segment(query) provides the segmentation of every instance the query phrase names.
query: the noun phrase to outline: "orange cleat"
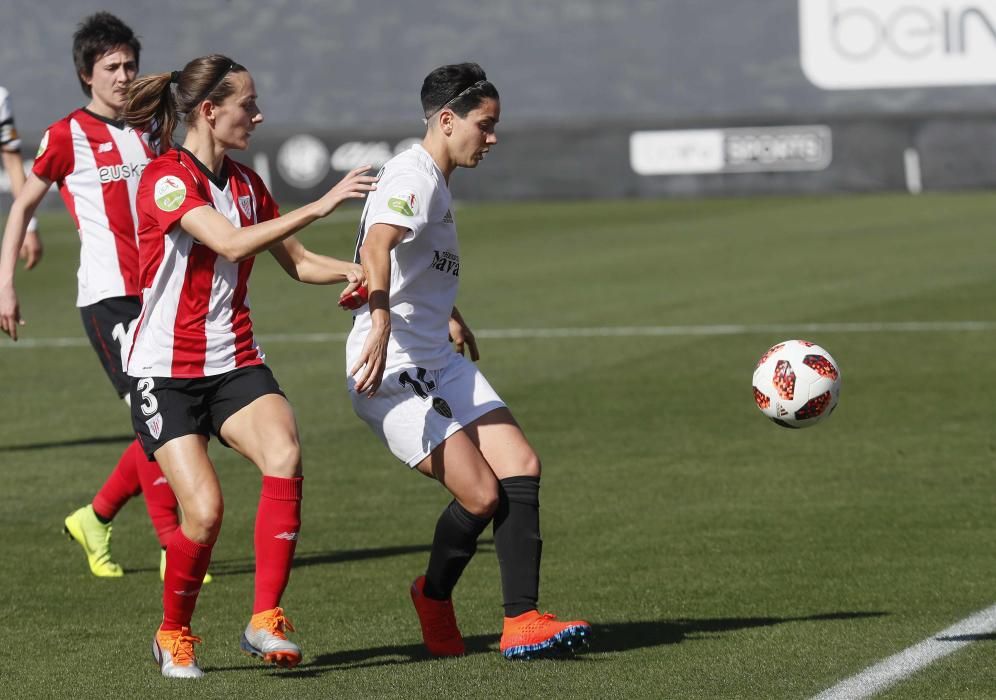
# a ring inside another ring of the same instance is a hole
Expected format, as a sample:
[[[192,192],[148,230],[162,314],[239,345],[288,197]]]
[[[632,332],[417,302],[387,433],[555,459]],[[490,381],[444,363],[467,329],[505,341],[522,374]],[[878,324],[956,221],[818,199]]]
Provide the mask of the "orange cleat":
[[[276,607],[253,615],[241,639],[240,647],[243,652],[262,659],[267,663],[272,663],[285,668],[292,668],[300,663],[302,656],[300,647],[287,639],[285,630],[295,631],[291,621],[285,617],[282,608]]]
[[[500,643],[500,650],[507,659],[525,660],[554,657],[569,652],[577,652],[587,645],[591,635],[591,626],[585,621],[559,622],[554,615],[548,613],[540,614],[536,609],[513,618],[504,618],[503,632]]]
[[[189,627],[184,627],[179,630],[157,630],[152,643],[152,650],[155,661],[159,664],[163,676],[169,678],[201,678],[204,674],[197,664],[193,648],[193,643],[201,643],[201,638],[192,635]]]
[[[411,585],[411,597],[419,618],[424,644],[431,655],[438,657],[460,656],[465,653],[464,641],[456,623],[452,600],[439,601],[424,596],[425,576],[419,576]]]

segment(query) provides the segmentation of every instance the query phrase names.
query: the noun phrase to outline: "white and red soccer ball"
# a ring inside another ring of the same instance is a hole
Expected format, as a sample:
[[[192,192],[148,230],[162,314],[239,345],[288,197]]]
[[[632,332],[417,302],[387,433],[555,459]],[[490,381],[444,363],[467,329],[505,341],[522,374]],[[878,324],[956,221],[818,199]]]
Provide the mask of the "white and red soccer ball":
[[[802,340],[789,340],[776,344],[764,353],[758,362],[753,375],[753,392],[758,408],[775,423],[786,428],[803,428],[815,425],[828,416],[837,406],[841,384],[841,372],[833,357],[823,348],[811,342]]]

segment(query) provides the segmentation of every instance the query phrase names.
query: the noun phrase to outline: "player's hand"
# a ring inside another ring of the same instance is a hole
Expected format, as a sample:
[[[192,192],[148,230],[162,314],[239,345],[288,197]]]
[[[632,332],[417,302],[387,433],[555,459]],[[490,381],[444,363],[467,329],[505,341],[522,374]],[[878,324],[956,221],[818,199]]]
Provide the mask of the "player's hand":
[[[480,358],[475,336],[461,317],[451,316],[449,320],[449,333],[450,339],[454,344],[455,350],[463,356],[468,348],[471,360],[477,362]]]
[[[368,290],[366,286],[361,285],[351,289],[348,287],[340,296],[338,302],[339,307],[344,310],[355,310],[360,308],[366,304],[368,300]]]
[[[36,266],[41,259],[43,254],[43,245],[37,231],[37,225],[33,228],[29,226],[27,233],[23,241],[19,254],[20,259],[24,261],[24,265],[25,269],[29,270]]]
[[[341,294],[338,301],[338,305],[345,310],[349,310],[358,309],[366,303],[368,295],[366,286],[366,275],[361,265],[355,264],[351,264],[351,268],[346,274],[347,286]]]
[[[367,193],[376,189],[377,176],[364,175],[373,167],[365,164],[353,170],[348,173],[320,199],[317,202],[320,217],[326,216],[347,199],[364,199]]]
[[[17,327],[26,324],[20,315],[17,297],[13,287],[4,287],[0,289],[0,330],[10,336],[13,341],[17,341]]]
[[[350,376],[355,378],[356,382],[354,388],[357,394],[366,394],[367,398],[373,397],[381,384],[386,364],[386,358],[388,343],[390,336],[390,324],[374,324],[369,331],[359,358],[350,371]]]

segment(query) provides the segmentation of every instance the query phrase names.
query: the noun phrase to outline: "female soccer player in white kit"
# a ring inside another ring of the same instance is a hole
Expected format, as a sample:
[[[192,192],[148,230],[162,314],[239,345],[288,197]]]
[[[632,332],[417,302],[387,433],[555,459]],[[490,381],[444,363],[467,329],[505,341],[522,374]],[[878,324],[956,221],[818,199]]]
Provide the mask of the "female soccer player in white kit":
[[[159,462],[175,492],[185,516],[167,547],[162,620],[151,645],[164,677],[196,678],[203,675],[195,660],[190,624],[202,580],[221,526],[223,506],[220,482],[206,450],[210,433],[257,465],[263,477],[254,535],[256,570],[252,615],[240,642],[242,651],[289,668],[301,661],[301,650],[285,636],[292,628],[279,603],[288,581],[301,520],[302,470],[296,421],[255,340],[248,305],[248,281],[255,255],[268,249],[292,278],[314,284],[363,281],[360,266],[311,253],[292,234],[330,213],[347,198],[363,198],[376,180],[357,168],[321,198],[282,217],[259,175],[226,157],[229,150],[246,150],[252,133],[263,120],[251,75],[245,68],[220,54],[189,61],[184,70],[137,79],[130,91],[124,119],[169,146],[181,114],[188,129],[184,143],[165,152],[145,168],[137,194],[142,304],[126,369],[132,377],[132,422],[145,451]]]
[[[413,581],[411,592],[428,652],[438,657],[464,654],[464,643],[456,622],[450,594],[475,551],[477,538],[491,521],[501,573],[505,614],[500,650],[509,659],[529,659],[584,647],[592,631],[586,621],[565,622],[537,611],[541,546],[539,516],[540,461],[507,407],[474,364],[462,357],[465,346],[477,360],[476,341],[455,306],[460,270],[459,248],[448,183],[456,167],[475,168],[497,141],[495,130],[500,111],[499,94],[476,63],[438,67],[425,78],[420,95],[428,130],[422,142],[389,161],[381,172],[377,190],[366,202],[358,235],[357,256],[367,275],[369,305],[357,311],[347,343],[347,384],[355,411],[403,462],[438,481],[455,496],[437,521],[427,572]],[[357,298],[347,295],[344,306]]]

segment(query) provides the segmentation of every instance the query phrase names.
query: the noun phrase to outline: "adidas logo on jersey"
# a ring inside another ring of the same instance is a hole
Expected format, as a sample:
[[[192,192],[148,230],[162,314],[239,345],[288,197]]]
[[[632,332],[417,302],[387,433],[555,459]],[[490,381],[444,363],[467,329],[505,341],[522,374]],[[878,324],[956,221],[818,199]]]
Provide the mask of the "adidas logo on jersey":
[[[450,210],[448,209],[443,218],[442,223],[446,224],[450,224],[454,223],[454,219]]]

